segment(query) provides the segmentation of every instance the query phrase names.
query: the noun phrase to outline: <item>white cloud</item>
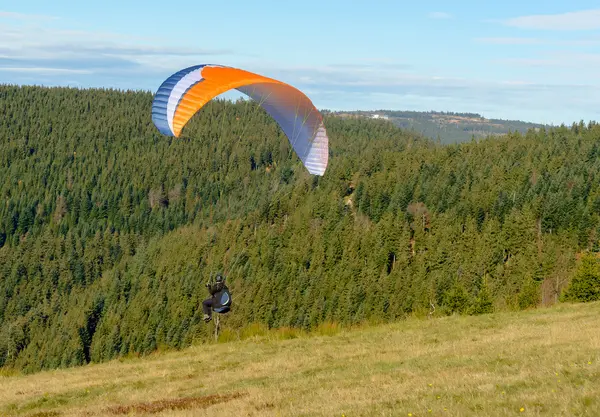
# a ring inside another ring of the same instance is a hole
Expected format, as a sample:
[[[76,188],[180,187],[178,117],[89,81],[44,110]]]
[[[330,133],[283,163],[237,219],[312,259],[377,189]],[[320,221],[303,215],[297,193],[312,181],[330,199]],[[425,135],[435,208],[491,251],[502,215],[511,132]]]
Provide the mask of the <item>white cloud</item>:
[[[563,77],[545,82],[527,78],[519,78],[518,72],[511,71],[515,78],[484,79],[448,77],[443,74],[431,74],[378,70],[376,66],[370,70],[353,71],[330,66],[322,67],[270,67],[271,76],[285,80],[305,91],[319,108],[342,110],[362,109],[373,110],[385,108],[403,110],[437,110],[477,112],[493,118],[516,119],[538,122],[569,123],[574,121],[598,119],[596,108],[600,108],[600,85],[589,78],[587,83],[576,77]],[[568,58],[560,56],[544,57],[551,61]],[[589,55],[578,58],[592,60],[596,57]],[[268,68],[254,68],[258,73]]]
[[[23,20],[57,20],[58,18],[54,16],[44,15],[26,14],[14,12],[6,11],[0,11],[0,19]]]
[[[593,46],[600,45],[600,37],[591,37],[576,39],[561,40],[555,39],[548,39],[525,37],[485,37],[481,38],[475,38],[474,41],[481,44],[498,45],[543,45],[566,46]]]
[[[594,110],[600,103],[600,97],[589,94],[593,91],[583,87],[566,89],[560,86],[516,85],[502,87],[470,88],[458,93],[448,94],[440,90],[426,91],[413,90],[405,91],[391,89],[383,91],[358,91],[315,89],[311,91],[311,97],[318,108],[337,110],[373,110],[384,109],[426,111],[430,110],[443,111],[458,111],[479,113],[491,118],[519,120],[542,123],[567,124],[581,120],[600,120]]]
[[[181,46],[176,48],[153,40],[137,38],[116,33],[102,33],[82,30],[77,31],[49,26],[38,16],[6,12],[0,12],[0,17],[12,19],[31,19],[26,26],[12,23],[0,25],[0,69],[4,72],[33,72],[46,73],[103,74],[112,76],[136,73],[146,75],[153,72],[173,71],[184,66],[195,64],[208,55],[226,55],[232,52],[228,50],[216,50]]]
[[[557,114],[566,121],[578,120],[600,107],[600,88],[593,86],[569,86],[567,80],[561,85],[546,85],[527,82],[523,80],[493,81],[447,77],[445,73],[433,74],[419,73],[405,62],[374,57],[364,58],[356,57],[353,62],[319,66],[282,67],[280,62],[271,62],[237,54],[237,63],[247,69],[286,81],[307,92],[318,106],[332,108],[338,106],[371,109],[383,108],[439,110],[487,112],[493,117],[506,117],[511,110],[510,118],[531,119],[533,114]],[[144,39],[113,33],[103,33],[53,28],[42,19],[28,22],[26,29],[19,23],[0,24],[0,69],[3,81],[41,83],[48,85],[108,86],[155,89],[166,75],[188,65],[204,61],[207,56],[226,56],[234,51],[188,47],[171,47],[166,41]],[[529,62],[521,60],[503,61],[512,65],[554,65],[562,60],[576,59],[588,67],[600,64],[593,55],[571,56],[532,56]],[[534,44],[547,41],[534,38],[480,38],[480,42],[503,44]],[[564,80],[578,79],[570,77]]]
[[[576,68],[590,70],[600,67],[600,54],[594,53],[583,53],[554,51],[554,52],[537,57],[521,58],[499,58],[492,61],[496,63],[513,64],[521,66],[537,66],[563,68]],[[573,73],[573,77],[577,76]]]
[[[593,9],[589,10],[570,12],[559,14],[546,14],[522,16],[508,19],[503,21],[504,25],[525,29],[550,30],[570,30],[574,31],[589,30],[595,30],[600,29],[600,9]]]
[[[546,41],[539,39],[535,38],[519,37],[489,37],[485,38],[476,38],[475,41],[479,43],[489,44],[506,45],[537,45],[545,43]]]
[[[92,74],[92,71],[86,70],[81,70],[65,68],[55,68],[33,67],[4,67],[0,66],[0,71],[9,72],[26,72],[31,73],[54,74]]]
[[[529,91],[535,90],[580,88],[589,92],[599,90],[600,86],[578,84],[574,82],[566,82],[550,84],[538,83],[523,79],[493,80],[420,74],[412,72],[381,71],[376,68],[367,71],[363,69],[355,71],[330,66],[318,67],[310,67],[270,67],[271,75],[316,91],[320,89],[330,89],[350,91],[373,92],[398,91],[410,89],[419,90],[423,92],[428,91],[435,95],[454,95],[460,91]],[[561,59],[572,59],[577,58],[591,62],[600,62],[600,55],[588,54],[572,54],[568,56],[559,55],[547,60],[551,62],[557,62]],[[252,69],[258,72],[268,71],[266,67]],[[508,62],[522,62],[517,59]],[[545,62],[541,59],[537,59],[534,63],[538,61]],[[506,62],[504,59],[496,62]]]
[[[432,12],[428,14],[428,17],[432,19],[450,19],[453,17],[450,13],[439,11],[435,11],[437,12]]]

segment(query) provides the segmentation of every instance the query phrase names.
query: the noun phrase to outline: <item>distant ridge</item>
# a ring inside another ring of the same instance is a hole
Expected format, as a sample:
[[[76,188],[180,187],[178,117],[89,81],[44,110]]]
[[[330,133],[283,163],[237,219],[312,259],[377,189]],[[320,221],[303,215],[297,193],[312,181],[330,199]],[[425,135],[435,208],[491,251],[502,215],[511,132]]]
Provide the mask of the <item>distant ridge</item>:
[[[388,120],[402,128],[414,131],[436,140],[439,138],[442,143],[456,143],[469,141],[473,138],[484,138],[490,136],[502,135],[517,131],[524,133],[531,129],[538,129],[544,127],[550,127],[550,125],[514,120],[488,119],[477,113],[443,112],[433,111],[422,112],[416,111],[404,111],[378,110],[376,111],[348,111],[332,112],[331,114],[341,117],[364,117]]]

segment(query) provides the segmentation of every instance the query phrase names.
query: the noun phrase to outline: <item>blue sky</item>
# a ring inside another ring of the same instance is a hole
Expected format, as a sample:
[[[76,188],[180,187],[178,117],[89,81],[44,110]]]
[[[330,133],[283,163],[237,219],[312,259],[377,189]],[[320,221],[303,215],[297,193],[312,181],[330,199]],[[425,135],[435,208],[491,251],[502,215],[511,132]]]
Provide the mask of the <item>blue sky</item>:
[[[491,118],[516,119],[557,124],[600,119],[600,7],[597,1],[542,1],[538,0],[497,2],[467,1],[456,2],[434,1],[429,2],[308,0],[293,2],[259,0],[195,1],[125,1],[104,0],[100,2],[0,0],[0,83],[50,85],[155,90],[168,75],[184,67],[200,63],[216,63],[243,68],[290,83],[306,92],[317,107],[335,110],[374,110],[379,109],[455,111],[476,112]]]

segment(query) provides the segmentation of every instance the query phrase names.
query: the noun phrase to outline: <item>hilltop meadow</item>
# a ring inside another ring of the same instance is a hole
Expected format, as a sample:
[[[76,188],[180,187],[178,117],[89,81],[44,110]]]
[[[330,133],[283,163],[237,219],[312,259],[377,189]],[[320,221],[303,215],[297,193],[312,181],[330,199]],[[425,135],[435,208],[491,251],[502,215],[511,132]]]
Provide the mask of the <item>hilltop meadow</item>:
[[[600,401],[600,303],[563,304],[549,308],[471,316],[456,315],[434,319],[412,318],[394,323],[374,326],[362,324],[346,330],[334,325],[323,325],[311,333],[296,329],[269,329],[258,325],[243,332],[224,331],[223,343],[195,345],[180,351],[154,353],[144,358],[126,357],[104,363],[26,375],[0,376],[0,414],[9,417],[122,416],[343,416],[347,417],[390,416],[572,416],[597,415]]]
[[[197,354],[204,365],[188,369],[199,380],[210,356],[199,347],[212,341],[212,327],[203,323],[198,306],[207,295],[204,284],[217,270],[225,273],[234,298],[233,311],[224,318],[224,327],[235,335],[259,328],[311,333],[328,326],[347,329],[367,323],[384,325],[335,340],[338,345],[318,347],[331,339],[301,339],[272,346],[282,365],[296,348],[296,361],[315,359],[333,367],[361,350],[377,370],[382,386],[391,389],[384,358],[388,349],[400,349],[390,361],[432,353],[445,367],[436,384],[474,384],[476,380],[457,382],[460,370],[448,356],[460,342],[465,366],[473,349],[486,349],[485,377],[481,385],[494,391],[503,374],[493,375],[492,358],[518,346],[509,321],[469,342],[460,327],[497,319],[447,316],[512,317],[527,328],[526,318],[547,317],[545,330],[556,336],[557,352],[567,353],[598,342],[566,324],[565,318],[586,310],[574,310],[565,316],[547,311],[516,316],[510,314],[562,303],[600,300],[598,253],[600,249],[600,124],[582,122],[446,146],[402,129],[385,120],[346,119],[327,113],[325,122],[330,138],[330,164],[324,177],[309,176],[276,123],[255,102],[215,100],[195,116],[179,139],[161,136],[150,121],[151,92],[9,86],[0,86],[0,293],[0,366],[7,375],[97,364],[88,368],[119,371],[116,360],[197,346],[173,359]],[[286,391],[273,392],[274,411],[309,399],[310,380],[321,385],[323,394],[337,395],[325,376],[334,370],[311,376],[305,363],[288,364],[309,372],[298,380],[298,401],[285,399]],[[345,380],[342,371],[335,380],[348,401],[374,392],[358,382],[364,369],[358,363]],[[406,382],[421,370],[423,384],[441,369],[427,367],[420,359],[402,376],[409,398],[425,407],[420,391]],[[411,339],[402,326],[433,326],[443,334],[446,323],[454,323],[440,339],[441,350],[429,353],[424,332]],[[530,349],[517,363],[532,359],[527,372],[510,368],[516,373],[531,372],[534,383],[543,371],[533,354],[554,355],[520,332]],[[253,374],[252,359],[258,345],[236,343],[221,348]],[[367,353],[387,331],[394,329],[391,343],[378,346],[374,358]],[[85,374],[63,372],[79,381],[70,388],[93,387]],[[27,403],[18,388],[4,404]],[[239,370],[223,368],[240,385]],[[29,380],[24,376],[2,382],[3,386]],[[252,386],[276,383],[265,375]],[[583,400],[578,394],[571,393],[567,402]],[[102,384],[98,395],[109,395]],[[46,401],[36,393],[31,401]],[[440,320],[416,321],[419,316]],[[59,403],[72,401],[60,394]],[[289,342],[293,349],[278,351]]]

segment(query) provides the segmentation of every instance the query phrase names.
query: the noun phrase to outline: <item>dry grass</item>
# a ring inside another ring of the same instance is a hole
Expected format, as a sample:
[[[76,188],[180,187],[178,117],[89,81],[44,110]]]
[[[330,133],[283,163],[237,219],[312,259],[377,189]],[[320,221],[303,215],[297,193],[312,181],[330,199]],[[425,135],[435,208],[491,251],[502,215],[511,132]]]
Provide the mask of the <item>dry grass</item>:
[[[128,359],[73,369],[44,372],[33,375],[0,377],[0,416],[92,416],[113,415],[192,416],[427,416],[537,416],[600,415],[600,303],[561,306],[519,313],[506,313],[475,317],[450,317],[430,320],[412,319],[393,324],[338,331],[310,337],[303,335],[286,341],[266,334],[240,341],[192,347],[184,351],[159,354],[143,359]]]
[[[121,405],[110,407],[106,410],[115,415],[128,415],[134,413],[158,413],[167,410],[198,408],[205,408],[215,404],[222,403],[241,396],[241,394],[236,394],[224,395],[214,394],[200,397],[187,397],[176,399],[137,403],[129,405]]]

